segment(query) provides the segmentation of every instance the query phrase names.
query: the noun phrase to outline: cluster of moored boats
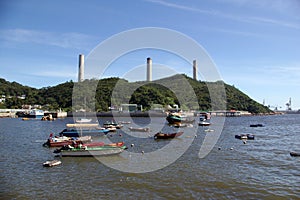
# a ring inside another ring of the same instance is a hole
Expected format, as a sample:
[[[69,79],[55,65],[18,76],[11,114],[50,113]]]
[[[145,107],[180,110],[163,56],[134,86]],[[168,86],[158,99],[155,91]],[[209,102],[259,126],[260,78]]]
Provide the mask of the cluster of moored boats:
[[[246,144],[246,141],[249,140],[254,140],[255,136],[254,134],[242,134],[238,135],[235,135],[235,138],[238,139],[243,140],[244,144]],[[300,152],[296,152],[292,151],[290,152],[290,156],[295,157],[300,157]],[[264,127],[264,125],[262,124],[250,124],[250,127]]]
[[[56,135],[52,133],[50,134],[48,139],[42,146],[49,147],[54,147],[58,148],[53,151],[57,156],[64,157],[76,157],[99,156],[106,156],[119,154],[123,152],[127,147],[123,141],[120,142],[107,144],[103,142],[96,142],[92,141],[92,135],[101,136],[106,136],[110,132],[114,132],[118,129],[123,128],[123,124],[130,124],[130,122],[121,122],[117,123],[113,121],[104,122],[101,128],[98,123],[89,123],[92,121],[81,119],[73,124],[66,124],[66,128],[64,129]],[[170,113],[166,119],[171,127],[172,126],[177,128],[184,127],[191,127],[195,121],[195,119],[191,119],[184,117],[177,113]],[[169,133],[160,132],[156,133],[153,137],[155,140],[162,139],[170,139],[178,137],[184,134],[183,130],[178,132],[173,132]],[[128,127],[129,131],[136,132],[150,132],[150,127]],[[210,125],[209,121],[209,117],[205,115],[200,115],[199,126],[206,126]],[[58,159],[53,161],[48,161],[44,163],[44,166],[55,166],[61,163]]]
[[[99,127],[98,124],[83,123],[67,124],[67,128],[63,130],[55,136],[51,133],[49,137],[43,146],[54,147],[61,147],[58,149],[54,150],[54,153],[58,154],[63,157],[80,157],[91,156],[112,155],[121,153],[126,147],[124,143],[125,142],[121,142],[106,144],[103,142],[93,142],[91,135],[104,136],[109,132],[113,132],[117,129],[122,127],[113,122],[106,122],[104,127]]]
[[[244,143],[246,143],[246,140],[253,140],[255,139],[255,135],[253,134],[252,134],[246,133],[248,134],[243,134],[235,135],[235,138],[238,139],[243,140]],[[264,127],[264,125],[262,124],[250,124],[250,127]]]
[[[72,124],[66,124],[67,128],[61,131],[55,137],[52,132],[43,146],[58,148],[53,151],[57,156],[64,157],[76,157],[99,156],[108,156],[122,153],[127,147],[123,141],[112,143],[96,142],[92,140],[92,135],[101,136],[106,136],[110,132],[114,132],[118,129],[123,128],[123,124],[130,124],[130,122],[121,122],[117,123],[113,121],[104,122],[101,128],[98,123],[86,123],[81,120],[83,122]],[[195,121],[195,118],[190,118],[183,116],[179,113],[169,113],[166,118],[166,119],[170,126],[177,128],[186,127],[192,127]],[[152,137],[156,140],[163,139],[170,139],[179,137],[185,133],[182,131],[168,133],[162,132],[155,133]],[[201,126],[207,126],[211,125],[210,120],[210,115],[207,113],[200,113],[198,125]],[[234,137],[241,140],[246,144],[246,140],[254,140],[255,136],[252,134],[239,134]],[[127,128],[133,132],[149,132],[151,131],[149,127],[134,127],[131,126]],[[61,164],[61,160],[54,160],[50,161],[46,161],[43,165],[49,167]],[[254,124],[249,127],[263,127],[263,124]],[[291,152],[290,156],[300,156],[300,153]],[[208,129],[204,132],[211,132],[214,130]]]

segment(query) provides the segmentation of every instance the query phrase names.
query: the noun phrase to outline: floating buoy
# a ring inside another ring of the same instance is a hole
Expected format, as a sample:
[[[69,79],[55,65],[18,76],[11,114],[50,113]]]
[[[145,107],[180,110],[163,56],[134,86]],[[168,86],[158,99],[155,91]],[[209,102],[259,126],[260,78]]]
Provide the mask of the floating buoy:
[[[142,154],[144,154],[144,151],[142,151]]]
[[[221,150],[221,147],[218,147],[218,150]]]
[[[246,144],[248,142],[245,140],[243,140],[243,143]]]
[[[131,144],[131,147],[134,147],[134,144]]]
[[[233,150],[233,147],[231,147],[230,150]]]

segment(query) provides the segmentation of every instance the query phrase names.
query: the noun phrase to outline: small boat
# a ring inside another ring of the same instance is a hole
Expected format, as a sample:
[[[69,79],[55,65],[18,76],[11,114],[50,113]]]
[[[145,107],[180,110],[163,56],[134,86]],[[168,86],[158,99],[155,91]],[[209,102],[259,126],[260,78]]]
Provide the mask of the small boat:
[[[110,131],[106,129],[84,129],[80,130],[74,129],[65,129],[59,133],[60,136],[73,137],[79,137],[83,135],[98,134],[106,134]]]
[[[108,121],[104,123],[103,126],[105,128],[113,128],[120,129],[124,126],[122,125],[112,121]]]
[[[242,134],[238,135],[235,135],[236,140],[237,139],[246,140],[254,140],[255,136],[252,134]]]
[[[62,163],[60,160],[53,160],[51,161],[47,161],[43,163],[43,166],[46,167],[51,167],[59,165]]]
[[[88,123],[92,121],[92,119],[86,118],[79,118],[74,121],[77,123]]]
[[[167,120],[169,124],[187,123],[194,123],[195,121],[195,119],[190,119],[182,116],[178,113],[169,113],[166,118],[166,120]]]
[[[212,124],[210,122],[202,121],[201,121],[197,124],[200,126],[210,126]]]
[[[93,147],[83,146],[73,147],[69,145],[67,146],[65,146],[59,149],[57,149],[52,153],[60,154],[60,156],[65,157],[83,157],[102,156],[106,156],[119,154],[123,152],[127,147],[125,145],[121,146],[111,146],[107,145],[101,146],[91,146]]]
[[[129,121],[119,121],[119,124],[131,124],[131,122]]]
[[[44,115],[44,111],[43,110],[33,109],[32,110],[24,112],[19,112],[17,113],[18,117],[24,117],[24,119],[29,118],[41,119]]]
[[[263,127],[263,124],[251,124],[250,127]]]
[[[299,153],[295,152],[290,152],[290,156],[295,157],[299,157],[300,155],[300,151]]]
[[[181,123],[182,119],[183,118],[179,115],[181,114],[175,113],[169,113],[166,118],[166,120],[167,120],[169,124]]]
[[[92,143],[88,143],[82,144],[81,148],[82,147],[93,147],[106,146],[119,147],[123,147],[125,145],[124,142],[120,142],[114,143],[106,144],[103,142],[90,142]]]
[[[43,121],[53,121],[56,119],[52,117],[52,114],[50,114],[45,116],[44,116],[40,119]]]
[[[165,133],[159,132],[154,135],[154,139],[168,139],[177,137],[181,136],[184,132],[169,133]]]
[[[69,137],[63,136],[59,137],[57,136],[53,137],[53,136],[51,133],[48,139],[43,145],[43,146],[54,147],[61,147],[65,145],[80,144],[91,141],[91,136],[73,137]]]
[[[35,118],[40,119],[44,116],[44,111],[43,110],[33,109],[32,109],[27,117],[31,118]]]
[[[73,124],[66,124],[66,127],[69,128],[94,128],[99,127],[99,124],[97,123],[90,124],[80,123],[77,123]]]
[[[149,127],[143,128],[139,128],[129,127],[127,128],[131,131],[140,132],[149,132],[150,130],[150,128]]]
[[[210,113],[205,112],[201,112],[200,114],[199,112],[199,120],[201,121],[205,121],[210,119]]]

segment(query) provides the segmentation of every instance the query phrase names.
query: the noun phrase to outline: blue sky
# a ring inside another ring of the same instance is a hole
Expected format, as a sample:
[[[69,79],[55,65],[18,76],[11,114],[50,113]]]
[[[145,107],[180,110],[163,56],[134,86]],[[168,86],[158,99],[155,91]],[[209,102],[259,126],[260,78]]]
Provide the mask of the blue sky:
[[[182,33],[193,39],[203,47],[214,61],[223,80],[227,83],[236,87],[252,98],[261,103],[265,100],[266,105],[276,106],[285,110],[285,105],[291,96],[293,109],[300,109],[300,95],[299,91],[300,81],[300,0],[195,0],[183,1],[159,0],[102,1],[90,0],[86,1],[72,0],[53,0],[49,1],[29,0],[1,0],[0,5],[0,77],[26,85],[38,88],[56,85],[71,80],[77,81],[78,55],[82,53],[87,55],[100,43],[114,35],[130,29],[146,27],[158,27],[171,29]],[[126,73],[136,67],[145,64],[146,57],[151,56],[154,62],[174,67],[175,72],[184,73],[192,77],[192,71],[189,63],[167,53],[147,50],[126,55],[114,62],[111,68],[107,70],[105,76],[113,76],[126,77]],[[144,74],[140,76],[142,81],[145,77]]]

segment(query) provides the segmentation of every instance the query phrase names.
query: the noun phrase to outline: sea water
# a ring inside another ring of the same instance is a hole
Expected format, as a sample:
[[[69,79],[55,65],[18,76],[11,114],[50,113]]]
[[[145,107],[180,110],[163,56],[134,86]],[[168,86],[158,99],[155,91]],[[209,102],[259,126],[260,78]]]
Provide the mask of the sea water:
[[[1,147],[0,166],[0,199],[7,199],[300,199],[300,157],[290,157],[289,151],[300,151],[300,115],[259,116],[226,118],[222,133],[217,142],[208,155],[200,160],[198,155],[205,134],[216,134],[212,131],[208,132],[203,131],[208,127],[198,127],[195,122],[194,129],[179,128],[186,133],[179,137],[174,139],[175,145],[169,152],[175,152],[188,142],[192,143],[178,159],[166,166],[153,171],[134,173],[115,169],[93,157],[88,158],[54,158],[53,148],[47,148],[42,146],[51,132],[56,134],[63,130],[67,123],[73,123],[73,118],[58,119],[54,121],[46,121],[34,120],[24,121],[17,119],[4,118],[0,119],[0,143]],[[115,133],[110,133],[106,136],[111,142],[124,141],[129,149],[119,155],[106,158],[106,162],[113,164],[130,164],[130,154],[140,154],[141,160],[134,164],[143,166],[143,162],[148,154],[169,144],[171,141],[157,141],[152,138],[159,127],[163,127],[164,131],[176,131],[176,129],[167,126],[165,118],[140,118],[130,119],[134,124],[127,124]],[[134,125],[142,127],[150,127],[151,131],[147,133],[137,133],[133,135],[127,131],[129,127]],[[255,135],[255,140],[250,140],[245,144],[233,136],[244,133],[250,133]],[[43,162],[54,159],[61,159],[62,164],[51,168],[42,167]],[[157,154],[155,159],[163,162],[166,158],[166,154]],[[248,125],[262,123],[264,127],[253,128]],[[191,130],[197,131],[195,135],[188,134]],[[110,119],[99,119],[100,124]],[[93,136],[95,140],[101,140],[103,136],[99,137]],[[159,161],[153,165],[160,165]]]

